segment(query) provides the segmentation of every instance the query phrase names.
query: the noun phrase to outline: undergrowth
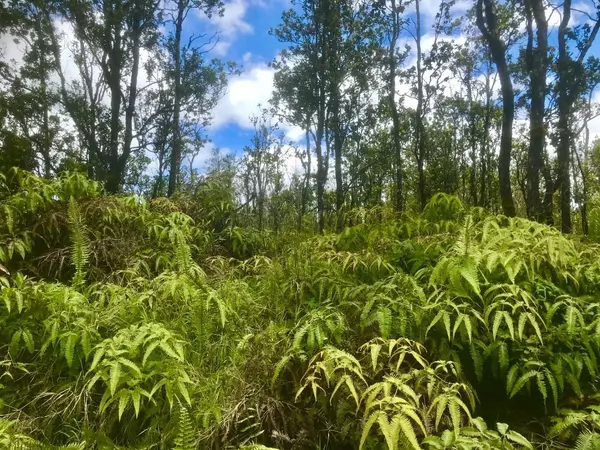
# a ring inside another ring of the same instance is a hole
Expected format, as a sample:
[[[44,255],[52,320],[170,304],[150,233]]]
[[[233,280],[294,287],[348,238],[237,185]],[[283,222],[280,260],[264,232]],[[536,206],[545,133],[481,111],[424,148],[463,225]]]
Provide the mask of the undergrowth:
[[[49,182],[25,173],[16,173],[0,191],[0,448],[63,449],[323,448],[406,449],[596,449],[600,441],[600,395],[597,391],[600,351],[600,246],[562,234],[552,228],[523,219],[489,215],[481,209],[466,209],[458,199],[442,194],[435,195],[422,214],[398,217],[386,209],[349,211],[346,228],[339,234],[301,235],[291,231],[259,232],[235,223],[234,205],[201,203],[188,198],[149,201],[135,197],[103,195],[98,185],[75,173]]]

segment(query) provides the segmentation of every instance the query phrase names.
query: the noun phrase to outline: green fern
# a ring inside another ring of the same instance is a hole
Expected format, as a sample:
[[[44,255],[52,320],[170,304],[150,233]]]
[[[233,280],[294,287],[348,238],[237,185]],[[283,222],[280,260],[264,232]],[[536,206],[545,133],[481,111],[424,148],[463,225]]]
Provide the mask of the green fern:
[[[75,288],[82,288],[86,274],[86,268],[88,264],[91,252],[90,247],[90,243],[87,234],[88,234],[82,218],[78,205],[72,196],[69,201],[68,213],[72,244],[72,263],[75,270],[75,274],[72,283]]]
[[[175,442],[174,450],[194,450],[196,447],[196,441],[194,427],[189,413],[186,407],[180,404],[179,409],[179,418],[177,436]]]

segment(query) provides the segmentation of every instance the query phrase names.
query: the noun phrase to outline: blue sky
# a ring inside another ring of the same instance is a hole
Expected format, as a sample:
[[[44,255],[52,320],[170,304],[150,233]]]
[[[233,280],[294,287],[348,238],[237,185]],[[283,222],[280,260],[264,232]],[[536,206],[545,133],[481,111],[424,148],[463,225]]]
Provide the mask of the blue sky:
[[[272,93],[273,70],[268,65],[285,45],[269,34],[269,30],[278,26],[281,21],[282,12],[291,7],[290,0],[225,0],[225,15],[209,20],[199,14],[189,18],[186,25],[188,32],[208,32],[219,31],[219,40],[212,53],[226,61],[235,61],[241,68],[243,74],[230,78],[227,93],[214,110],[214,119],[208,133],[212,143],[208,144],[198,161],[200,167],[216,146],[230,153],[240,154],[244,146],[249,144],[252,132],[249,116],[259,111],[258,104],[267,105]],[[421,0],[421,9],[423,16],[423,48],[426,53],[433,43],[432,25],[441,0]],[[474,0],[458,0],[452,10],[454,15],[462,15],[474,4]],[[548,7],[546,11],[550,27],[555,31],[560,19],[559,14]],[[302,139],[303,133],[300,129],[283,127],[289,140],[297,141]],[[574,7],[594,13],[593,0],[575,0]],[[600,119],[591,124],[592,134],[600,133]],[[600,54],[600,42],[596,42],[590,54]],[[575,12],[573,20],[580,23],[586,19]],[[455,79],[450,89],[460,89]],[[464,42],[464,36],[454,36],[458,42]],[[406,13],[409,14],[414,7],[414,2]]]
[[[225,5],[225,14],[221,17],[213,17],[210,21],[198,15],[187,22],[188,31],[192,32],[196,27],[207,30],[219,30],[219,40],[212,52],[214,56],[237,63],[242,71],[241,75],[231,77],[226,95],[215,109],[213,124],[208,131],[212,144],[208,145],[203,159],[209,155],[212,148],[217,147],[229,152],[239,154],[245,145],[249,144],[252,132],[249,116],[257,112],[259,102],[266,106],[271,95],[273,71],[268,65],[284,46],[268,31],[280,24],[282,12],[291,6],[289,0],[226,0]],[[290,138],[295,138],[292,131]]]

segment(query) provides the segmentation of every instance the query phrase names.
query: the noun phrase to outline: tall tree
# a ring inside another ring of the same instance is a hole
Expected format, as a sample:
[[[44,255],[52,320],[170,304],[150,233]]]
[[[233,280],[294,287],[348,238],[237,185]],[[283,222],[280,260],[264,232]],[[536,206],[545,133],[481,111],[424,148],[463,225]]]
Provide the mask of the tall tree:
[[[558,116],[557,129],[557,136],[558,178],[561,192],[560,199],[561,227],[563,232],[568,233],[572,232],[571,205],[571,153],[574,145],[573,138],[572,121],[573,105],[586,91],[586,74],[584,62],[587,54],[596,38],[600,27],[600,7],[598,7],[593,27],[584,27],[581,34],[573,33],[569,25],[572,12],[572,0],[564,0],[562,7],[562,18],[559,26],[558,35],[557,81],[556,88]],[[569,46],[570,39],[575,39],[579,53],[574,57]]]
[[[329,147],[325,144],[328,108],[328,65],[327,28],[323,19],[326,14],[327,2],[323,0],[292,0],[293,8],[284,12],[281,25],[272,31],[280,42],[290,45],[281,55],[281,60],[274,63],[276,70],[275,78],[276,100],[286,105],[293,111],[291,124],[303,127],[311,133],[316,156],[316,177],[317,227],[322,234],[325,226],[324,210],[325,206],[324,197],[330,160]]]
[[[540,175],[543,169],[546,134],[545,118],[546,100],[546,83],[548,63],[548,23],[545,12],[545,6],[543,0],[524,0],[527,32],[526,67],[529,77],[530,115],[529,143],[527,173],[527,183],[526,200],[528,216],[536,220],[541,220],[543,211],[540,193]],[[534,23],[535,29],[536,44],[534,48]]]
[[[476,22],[478,27],[489,47],[491,56],[496,66],[501,86],[503,107],[502,130],[499,160],[499,188],[503,212],[506,216],[513,217],[516,212],[512,191],[510,175],[513,124],[514,120],[515,106],[514,90],[507,62],[506,46],[501,38],[498,21],[493,0],[477,0],[476,7]]]
[[[192,50],[191,45],[195,39],[202,36],[192,36],[187,45],[182,46],[182,38],[184,23],[191,10],[203,11],[209,18],[215,11],[222,13],[223,2],[219,0],[174,0],[175,6],[175,12],[169,12],[172,24],[174,28],[173,34],[168,40],[168,47],[172,60],[173,86],[174,93],[173,106],[173,139],[170,163],[168,190],[168,195],[171,196],[175,191],[181,163],[183,145],[181,125],[181,118],[182,98],[184,94],[182,83],[182,74],[187,56]]]
[[[91,64],[99,65],[102,75],[102,81],[110,95],[109,118],[107,122],[109,128],[106,148],[100,147],[90,128],[96,126],[97,117],[92,118],[94,124],[90,126],[89,117],[81,118],[81,112],[76,102],[67,90],[67,81],[61,67],[58,39],[54,35],[53,42],[57,69],[61,78],[61,90],[64,103],[78,129],[87,135],[88,144],[92,145],[91,155],[106,167],[106,172],[101,174],[108,192],[116,192],[121,189],[127,165],[132,152],[132,144],[134,136],[134,120],[139,89],[140,61],[142,49],[155,46],[157,37],[157,12],[159,4],[158,0],[106,0],[101,2],[69,0],[65,2],[63,13],[73,26],[83,53],[88,50],[92,58]],[[84,84],[89,85],[92,81],[91,74],[93,69],[87,63],[80,61],[80,71],[86,72],[87,78]],[[95,106],[91,113],[95,116],[99,107]],[[89,87],[85,91],[91,95]]]

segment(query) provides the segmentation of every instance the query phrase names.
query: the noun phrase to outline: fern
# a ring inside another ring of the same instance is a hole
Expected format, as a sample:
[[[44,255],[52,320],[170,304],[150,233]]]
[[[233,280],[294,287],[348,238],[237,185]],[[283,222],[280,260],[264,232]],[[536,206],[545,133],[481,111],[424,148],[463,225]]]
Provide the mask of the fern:
[[[85,226],[78,206],[72,196],[69,201],[69,205],[68,212],[72,243],[72,263],[75,270],[75,274],[72,283],[75,288],[82,288],[86,274],[86,266],[88,265],[90,254],[90,245]]]
[[[196,442],[194,428],[190,415],[186,407],[180,404],[179,409],[179,418],[177,436],[175,440],[175,445],[174,450],[194,450],[196,447]]]

